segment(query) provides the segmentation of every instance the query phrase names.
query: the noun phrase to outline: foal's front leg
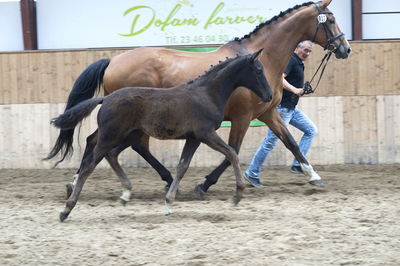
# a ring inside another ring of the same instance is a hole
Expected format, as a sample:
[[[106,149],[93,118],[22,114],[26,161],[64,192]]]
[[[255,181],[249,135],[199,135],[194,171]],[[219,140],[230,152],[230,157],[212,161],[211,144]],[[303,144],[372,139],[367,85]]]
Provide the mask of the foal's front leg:
[[[229,144],[235,151],[238,155],[243,140],[246,133],[248,129],[251,118],[245,115],[237,116],[231,120],[232,123],[229,135]],[[199,199],[203,200],[205,195],[209,188],[217,182],[219,178],[226,169],[231,163],[225,157],[223,161],[216,169],[214,169],[211,173],[205,177],[207,179],[201,184],[196,184],[195,190]]]
[[[173,201],[174,200],[178,189],[179,183],[183,177],[187,170],[194,154],[200,144],[200,140],[190,138],[186,140],[180,159],[177,169],[177,172],[176,177],[173,181],[166,195],[166,208],[167,212],[166,214],[168,215],[172,213],[171,205]]]
[[[237,205],[240,201],[243,196],[243,192],[245,187],[243,181],[239,163],[239,159],[237,154],[233,148],[228,145],[219,137],[215,131],[207,135],[207,138],[203,142],[213,149],[218,151],[225,155],[232,165],[233,166],[236,179],[236,194],[233,199],[235,205]]]

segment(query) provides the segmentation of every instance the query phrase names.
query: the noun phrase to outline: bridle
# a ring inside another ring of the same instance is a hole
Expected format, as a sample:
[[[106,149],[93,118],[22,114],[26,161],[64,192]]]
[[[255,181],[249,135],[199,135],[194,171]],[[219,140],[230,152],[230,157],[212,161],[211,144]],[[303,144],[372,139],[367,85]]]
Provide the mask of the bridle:
[[[327,40],[328,39],[327,43],[324,47],[324,50],[327,50],[327,52],[321,61],[319,66],[310,81],[306,81],[304,85],[303,94],[309,94],[314,92],[318,86],[325,70],[327,64],[331,56],[337,49],[333,44],[336,40],[345,35],[342,31],[336,35],[330,30],[326,24],[327,18],[326,14],[334,14],[331,12],[322,10],[318,2],[315,6],[318,12],[317,23],[317,27],[312,42],[314,43],[321,24],[325,32]],[[313,90],[311,83],[316,75],[320,69],[322,65],[323,65],[317,84]]]
[[[315,42],[315,39],[320,27],[321,24],[326,34],[326,38],[328,39],[327,43],[324,47],[324,50],[328,50],[333,52],[337,49],[333,44],[336,40],[345,35],[344,34],[343,32],[341,32],[336,35],[334,35],[330,29],[328,27],[326,23],[327,19],[327,14],[333,15],[333,13],[329,11],[325,11],[321,9],[319,3],[316,3],[315,6],[318,12],[317,21],[317,27],[312,41]]]

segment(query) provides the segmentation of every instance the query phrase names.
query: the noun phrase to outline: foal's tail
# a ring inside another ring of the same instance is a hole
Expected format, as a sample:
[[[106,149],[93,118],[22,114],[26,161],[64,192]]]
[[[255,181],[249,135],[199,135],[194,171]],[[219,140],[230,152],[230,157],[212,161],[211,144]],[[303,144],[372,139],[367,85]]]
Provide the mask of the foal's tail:
[[[91,112],[95,109],[97,105],[103,103],[104,97],[96,98],[86,100],[71,108],[66,111],[62,114],[57,117],[52,119],[51,122],[54,126],[61,129],[61,131],[72,130],[76,127],[78,123],[82,121],[85,117],[89,116]],[[65,153],[64,156],[65,158]]]
[[[78,104],[83,101],[89,99],[93,97],[96,91],[98,91],[103,83],[103,78],[105,70],[109,66],[110,59],[106,58],[97,61],[88,66],[80,75],[75,82],[71,91],[66,105],[65,112]],[[63,156],[56,164],[56,165],[64,160],[67,155],[73,152],[73,147],[72,147],[74,131],[74,126],[72,128],[61,130],[54,146],[47,157],[43,160],[48,160],[53,158],[61,151],[63,152]]]

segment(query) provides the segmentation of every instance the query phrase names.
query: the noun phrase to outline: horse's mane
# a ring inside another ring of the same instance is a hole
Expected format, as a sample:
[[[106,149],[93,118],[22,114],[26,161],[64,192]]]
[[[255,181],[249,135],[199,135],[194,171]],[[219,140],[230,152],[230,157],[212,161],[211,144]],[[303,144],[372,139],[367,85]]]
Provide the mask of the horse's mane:
[[[222,69],[224,68],[233,61],[238,61],[241,59],[245,60],[245,57],[248,57],[252,55],[250,53],[249,55],[239,56],[239,55],[235,57],[231,58],[228,58],[227,56],[226,60],[222,61],[218,61],[220,62],[216,65],[211,65],[209,69],[205,71],[205,73],[192,80],[188,81],[187,84],[191,84],[201,79],[210,75],[210,74],[214,74],[218,72]]]
[[[306,2],[302,4],[298,5],[295,6],[286,10],[287,11],[280,12],[280,14],[273,17],[269,20],[259,24],[253,31],[247,34],[240,38],[236,37],[233,41],[235,41],[239,42],[250,37],[252,35],[258,32],[259,29],[265,26],[270,24],[275,21],[289,13],[300,8],[304,6],[308,6],[315,3],[311,1],[310,2]]]

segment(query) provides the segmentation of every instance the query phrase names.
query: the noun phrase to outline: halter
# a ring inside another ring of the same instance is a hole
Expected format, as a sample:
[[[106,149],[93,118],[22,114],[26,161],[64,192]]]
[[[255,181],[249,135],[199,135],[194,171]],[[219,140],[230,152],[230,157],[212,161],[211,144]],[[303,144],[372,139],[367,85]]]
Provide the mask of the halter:
[[[322,25],[328,40],[326,45],[324,46],[324,50],[328,50],[310,81],[305,81],[304,87],[303,94],[309,94],[314,92],[318,86],[325,70],[327,64],[331,56],[337,49],[333,44],[340,37],[344,36],[344,32],[341,32],[336,35],[333,34],[326,24],[327,18],[326,14],[334,14],[329,11],[325,11],[321,9],[319,3],[315,4],[318,13],[317,22],[317,28],[312,41],[314,44],[317,33],[320,27],[318,26]],[[323,64],[323,66],[318,80],[315,89],[312,88],[311,83]]]

